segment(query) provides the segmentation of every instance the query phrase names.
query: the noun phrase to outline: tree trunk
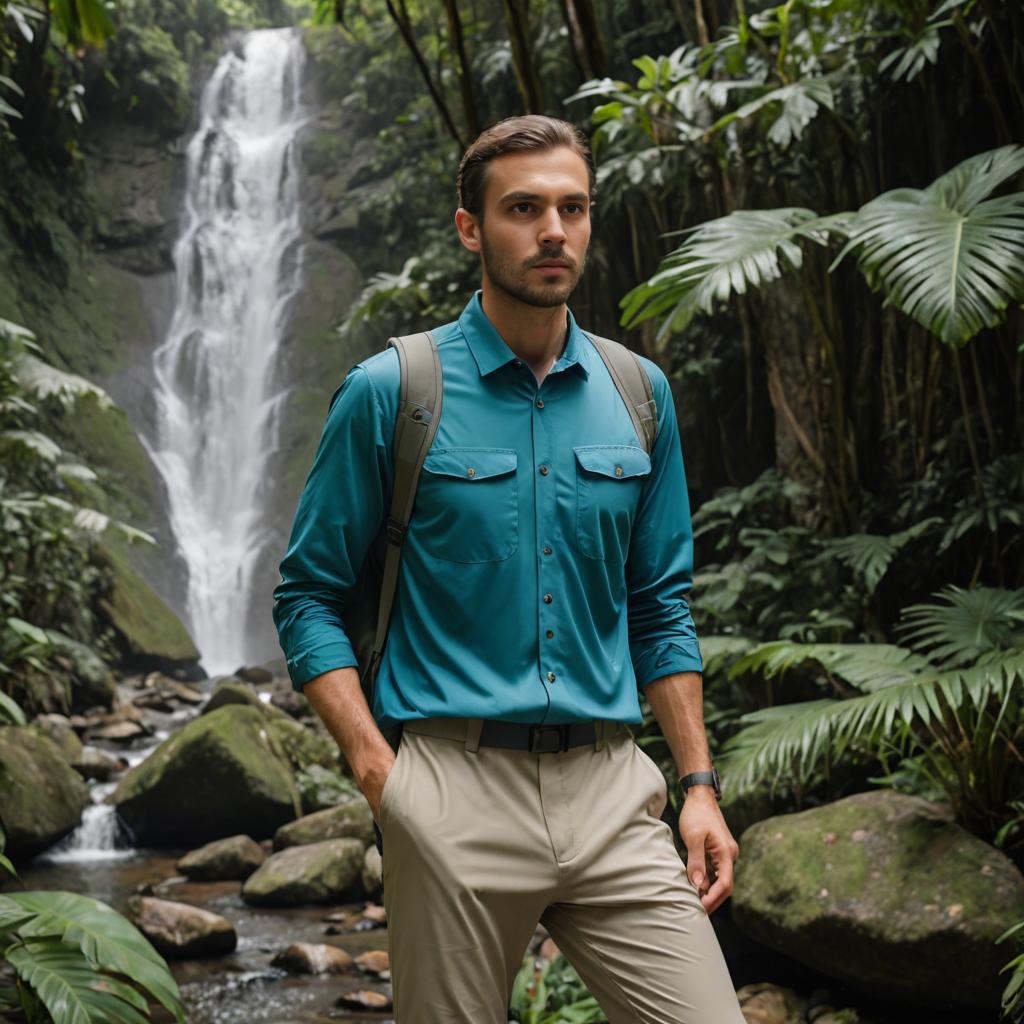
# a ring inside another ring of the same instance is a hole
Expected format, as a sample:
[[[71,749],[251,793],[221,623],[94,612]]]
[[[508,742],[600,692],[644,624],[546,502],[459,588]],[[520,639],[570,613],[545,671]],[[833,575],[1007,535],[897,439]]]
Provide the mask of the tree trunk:
[[[449,41],[458,58],[459,66],[459,79],[463,110],[467,133],[470,138],[476,138],[480,132],[480,125],[472,85],[472,69],[466,53],[462,22],[456,0],[445,0],[445,6],[448,22]]]
[[[542,113],[544,106],[542,88],[532,57],[528,24],[529,0],[504,0],[503,4],[517,82],[526,113]]]
[[[414,30],[404,0],[399,0],[399,10],[395,6],[393,0],[385,0],[388,12],[399,31],[419,70],[428,91],[440,115],[446,129],[460,149],[465,149],[465,143],[458,130],[442,94],[434,82],[424,57],[417,43]]]
[[[598,17],[592,0],[562,0],[563,16],[568,29],[573,49],[584,78],[589,79],[600,78],[606,76],[606,61]]]

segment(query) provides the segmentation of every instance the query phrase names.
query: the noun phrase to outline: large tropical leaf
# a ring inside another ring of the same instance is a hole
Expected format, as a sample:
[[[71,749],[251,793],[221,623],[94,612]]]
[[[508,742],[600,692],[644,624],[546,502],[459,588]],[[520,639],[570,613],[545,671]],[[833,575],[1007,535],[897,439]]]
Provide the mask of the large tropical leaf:
[[[19,927],[19,933],[25,938],[57,936],[67,943],[75,945],[96,966],[117,972],[133,979],[174,1015],[177,1020],[184,1022],[184,1014],[177,986],[164,961],[147,940],[129,921],[105,904],[86,896],[68,891],[10,893],[8,898],[36,915],[31,921]]]
[[[922,190],[904,188],[886,192],[862,207],[848,226],[850,237],[832,267],[853,251],[871,287],[886,294],[886,303],[895,305],[948,344],[962,345],[984,328],[1000,324],[1010,303],[1024,303],[1024,192],[987,199],[995,189],[1024,170],[1024,146],[1009,145],[968,158]]]
[[[20,726],[26,725],[26,719],[23,711],[19,705],[8,695],[0,691],[0,724],[5,723]]]
[[[26,984],[32,988],[46,1008],[55,1024],[149,1024],[148,1003],[138,992],[124,981],[98,972],[79,948],[51,939],[42,939],[12,946],[6,950],[6,959]]]
[[[1024,640],[1024,591],[982,587],[967,590],[951,585],[935,595],[945,604],[917,604],[904,609],[898,629],[899,633],[915,650],[927,651],[930,658],[950,665],[961,666],[972,664],[991,652],[1013,646]]]
[[[932,517],[921,522],[908,529],[892,535],[854,534],[826,542],[825,550],[837,556],[862,578],[869,594],[873,594],[900,549],[926,532],[942,520]]]
[[[779,111],[768,131],[769,138],[779,146],[786,147],[795,139],[799,138],[805,128],[822,107],[832,109],[834,104],[831,86],[828,77],[805,78],[771,90],[724,115],[712,126],[711,131],[721,130],[733,121],[744,119],[766,108]]]
[[[689,230],[689,240],[664,259],[655,275],[629,292],[622,300],[622,324],[630,326],[652,317],[668,314],[658,333],[659,340],[670,330],[681,331],[698,311],[712,313],[717,303],[779,278],[787,269],[800,267],[803,255],[799,240],[806,237],[824,245],[830,230],[841,230],[840,216],[821,218],[813,210],[793,207],[770,210],[741,210]]]

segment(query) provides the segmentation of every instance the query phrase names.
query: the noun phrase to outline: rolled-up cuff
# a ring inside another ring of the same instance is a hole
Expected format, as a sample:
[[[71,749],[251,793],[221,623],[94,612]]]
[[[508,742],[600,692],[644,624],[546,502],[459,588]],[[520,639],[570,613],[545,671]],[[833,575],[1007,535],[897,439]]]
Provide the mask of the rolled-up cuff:
[[[688,641],[672,640],[655,644],[634,660],[634,667],[638,688],[642,689],[655,680],[664,676],[680,672],[703,672],[703,664],[697,640]]]
[[[311,650],[297,653],[292,658],[286,658],[286,663],[293,688],[298,692],[302,692],[304,684],[328,671],[349,667],[359,667],[351,644],[346,640],[336,640],[324,643]]]

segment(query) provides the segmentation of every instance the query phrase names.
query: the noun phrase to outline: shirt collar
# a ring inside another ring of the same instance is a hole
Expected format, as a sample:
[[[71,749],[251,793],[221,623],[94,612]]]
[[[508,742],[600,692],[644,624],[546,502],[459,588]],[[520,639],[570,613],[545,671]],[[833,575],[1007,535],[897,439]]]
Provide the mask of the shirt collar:
[[[488,318],[482,307],[482,292],[477,290],[457,320],[478,367],[481,376],[485,376],[517,358]],[[589,375],[591,343],[576,323],[571,311],[567,311],[568,333],[564,350],[549,372],[559,372],[576,365],[585,378]]]

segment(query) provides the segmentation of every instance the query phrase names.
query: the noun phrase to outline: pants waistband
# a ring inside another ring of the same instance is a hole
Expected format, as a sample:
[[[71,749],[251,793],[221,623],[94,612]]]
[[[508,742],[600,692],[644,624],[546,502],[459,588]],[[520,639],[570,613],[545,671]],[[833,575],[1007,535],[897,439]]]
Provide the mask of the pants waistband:
[[[536,725],[495,720],[464,718],[427,718],[410,720],[403,723],[403,728],[410,732],[463,742],[467,750],[474,752],[481,746],[524,750],[535,753],[547,753],[563,751],[577,746],[592,745],[599,750],[614,736],[630,731],[627,724],[618,721],[600,720],[567,723],[563,725]]]

